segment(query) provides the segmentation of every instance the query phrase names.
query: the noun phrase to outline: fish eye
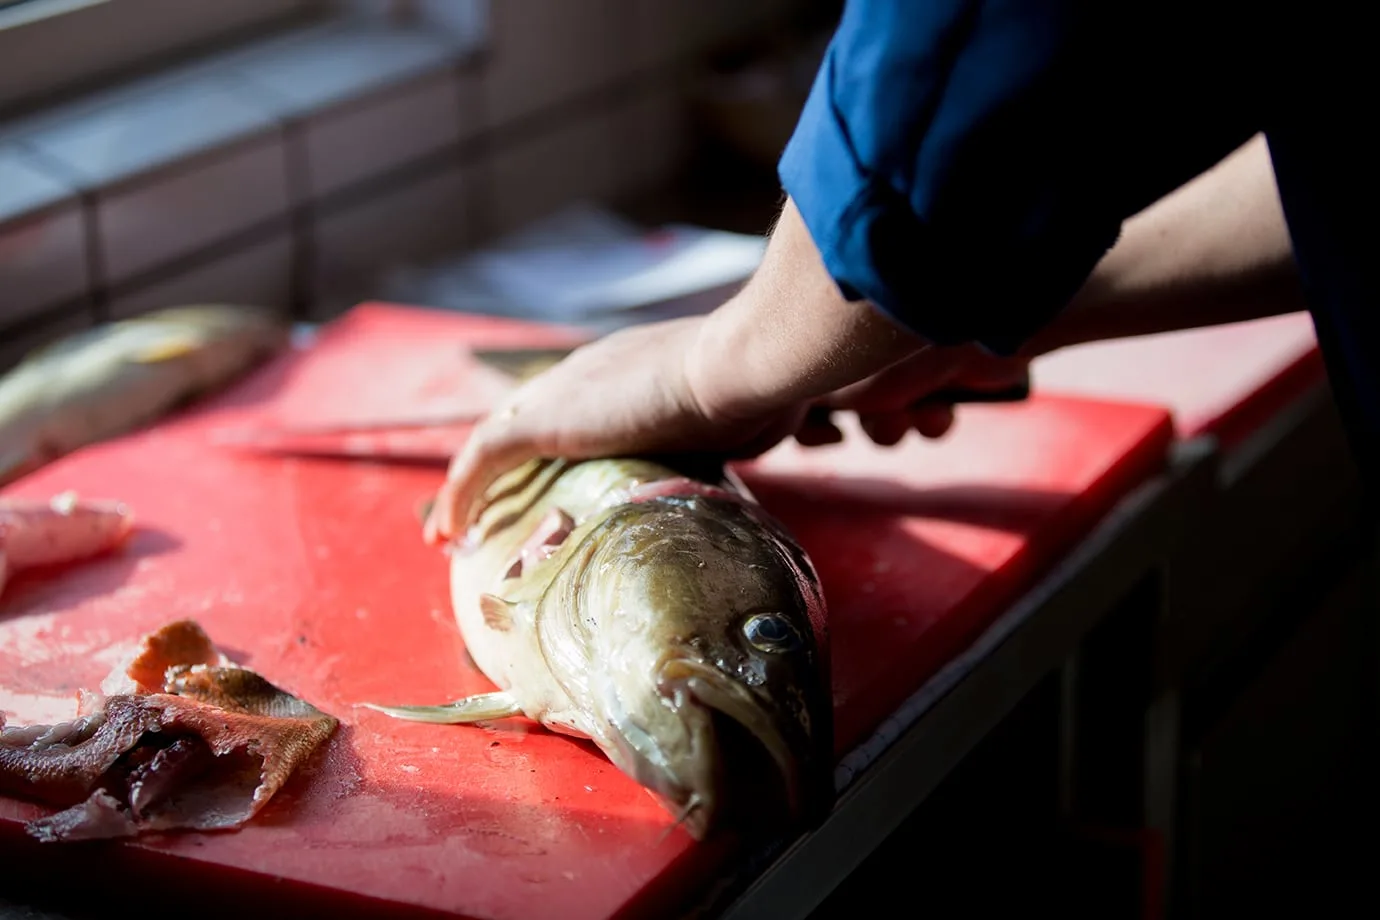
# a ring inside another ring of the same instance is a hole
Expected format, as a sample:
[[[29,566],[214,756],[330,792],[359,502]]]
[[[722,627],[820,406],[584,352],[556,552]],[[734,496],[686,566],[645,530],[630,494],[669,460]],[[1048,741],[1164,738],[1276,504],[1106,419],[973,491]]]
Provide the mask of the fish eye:
[[[796,649],[801,645],[800,637],[791,623],[780,615],[768,613],[760,613],[752,616],[744,623],[743,632],[749,643],[759,650],[769,652],[784,652]]]

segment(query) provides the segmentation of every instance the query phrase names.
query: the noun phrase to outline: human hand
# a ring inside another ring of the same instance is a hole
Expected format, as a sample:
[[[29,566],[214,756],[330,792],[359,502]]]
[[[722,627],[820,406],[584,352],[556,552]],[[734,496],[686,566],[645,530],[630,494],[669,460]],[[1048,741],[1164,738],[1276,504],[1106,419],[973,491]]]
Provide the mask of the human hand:
[[[857,413],[862,428],[871,440],[882,446],[896,445],[912,428],[925,438],[937,439],[945,435],[955,423],[954,405],[938,402],[925,402],[926,397],[938,391],[955,388],[983,391],[1003,390],[1023,383],[1028,373],[1028,358],[997,358],[971,345],[925,349],[876,374],[826,395],[813,404],[826,413],[810,412],[794,436],[803,446],[816,446],[840,442],[843,433],[827,418],[827,411],[850,410]]]
[[[740,458],[756,456],[791,434],[800,435],[810,405],[830,393],[833,405],[882,416],[895,411],[881,385],[897,375],[882,375],[875,386],[852,387],[912,354],[925,343],[862,301],[847,301],[829,275],[798,212],[789,198],[772,233],[760,266],[740,292],[710,314],[630,327],[603,337],[575,351],[559,363],[521,385],[474,429],[452,463],[423,529],[428,542],[450,541],[468,530],[492,482],[520,463],[543,457],[570,459],[691,452]],[[942,361],[936,367],[925,361],[901,376],[911,399],[961,375]],[[874,430],[887,422],[869,421]]]
[[[559,363],[520,385],[475,428],[452,462],[423,528],[428,543],[449,541],[465,533],[480,508],[480,500],[493,482],[513,467],[540,456],[577,459],[683,452],[710,452],[732,457],[754,457],[800,428],[807,406],[803,401],[781,406],[764,400],[749,412],[727,411],[714,403],[713,395],[696,390],[689,366],[699,345],[704,316],[626,327],[577,349]]]

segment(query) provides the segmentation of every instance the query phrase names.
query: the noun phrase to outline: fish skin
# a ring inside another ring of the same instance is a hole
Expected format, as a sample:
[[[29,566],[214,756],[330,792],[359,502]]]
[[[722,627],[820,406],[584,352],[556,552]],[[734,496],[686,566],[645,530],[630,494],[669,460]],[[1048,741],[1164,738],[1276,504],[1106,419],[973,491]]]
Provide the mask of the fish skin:
[[[134,528],[134,516],[129,507],[119,501],[87,501],[79,499],[74,492],[65,492],[46,502],[0,498],[0,598],[9,576],[23,569],[78,561],[109,551],[122,543]]]
[[[169,308],[105,324],[63,337],[33,352],[0,379],[0,487],[80,447],[125,433],[155,419],[198,395],[220,387],[287,345],[289,325],[269,310],[249,306],[208,304]]]
[[[655,793],[695,839],[704,839],[720,826],[726,800],[779,786],[790,791],[789,823],[816,824],[832,808],[833,724],[824,600],[811,561],[783,527],[764,511],[735,477],[687,474],[649,459],[533,461],[511,471],[490,489],[487,506],[464,544],[450,547],[452,603],[465,643],[475,663],[500,690],[467,711],[466,701],[434,707],[375,707],[397,717],[460,723],[522,714],[555,731],[590,739],[624,772]],[[747,728],[776,767],[753,776],[762,786],[736,792],[729,778],[747,776],[740,748],[726,748],[716,712]],[[757,614],[771,615],[758,623],[757,639],[776,651],[753,646],[745,625]],[[551,546],[549,534],[565,537]]]
[[[99,694],[87,695],[74,720],[56,725],[8,726],[0,713],[0,790],[64,809],[30,822],[26,831],[43,843],[130,837],[149,831],[236,829],[254,817],[296,770],[339,727],[337,719],[279,688],[255,672],[228,662],[196,622],[180,619],[148,635],[130,659],[111,673]]]

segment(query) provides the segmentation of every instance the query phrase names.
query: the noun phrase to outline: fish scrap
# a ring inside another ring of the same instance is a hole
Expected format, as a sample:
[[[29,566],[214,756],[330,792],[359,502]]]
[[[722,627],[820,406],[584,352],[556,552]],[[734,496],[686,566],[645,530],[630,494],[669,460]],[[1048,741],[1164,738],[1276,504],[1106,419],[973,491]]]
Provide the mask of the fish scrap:
[[[0,597],[11,574],[24,569],[74,562],[103,554],[122,544],[133,529],[134,515],[128,506],[118,501],[86,501],[79,499],[75,492],[67,491],[46,502],[0,498]]]
[[[181,830],[233,830],[251,820],[336,728],[339,720],[224,657],[196,621],[179,619],[146,636],[126,664],[115,669],[97,692],[82,692],[76,719],[55,725],[8,726],[0,713],[0,792],[63,809],[27,824],[27,833],[45,843],[133,837],[146,832]]]

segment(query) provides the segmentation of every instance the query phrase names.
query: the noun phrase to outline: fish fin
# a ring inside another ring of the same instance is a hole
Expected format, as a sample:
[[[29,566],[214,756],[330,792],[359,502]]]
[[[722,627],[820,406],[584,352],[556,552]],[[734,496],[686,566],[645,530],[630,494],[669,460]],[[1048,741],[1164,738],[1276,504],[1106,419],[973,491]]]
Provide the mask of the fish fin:
[[[659,838],[657,845],[660,846],[676,829],[684,824],[695,810],[701,806],[702,802],[697,794],[692,794],[683,809],[672,824],[667,827]]]
[[[756,503],[757,499],[748,487],[737,471],[725,465],[722,476],[723,484],[731,491],[735,491],[741,494],[745,498]]]
[[[182,357],[203,347],[205,343],[203,337],[191,332],[170,336],[164,340],[146,347],[131,356],[132,362],[142,364],[154,364]]]
[[[436,500],[434,496],[423,500],[418,503],[415,510],[420,522],[424,525],[430,516]]]
[[[443,724],[460,724],[514,717],[524,713],[513,694],[503,691],[475,695],[441,705],[387,706],[363,702],[359,705],[402,720]]]
[[[494,594],[485,593],[480,595],[479,600],[480,609],[486,625],[493,629],[505,632],[511,630],[513,623],[513,611],[518,605],[514,602],[506,600]]]

